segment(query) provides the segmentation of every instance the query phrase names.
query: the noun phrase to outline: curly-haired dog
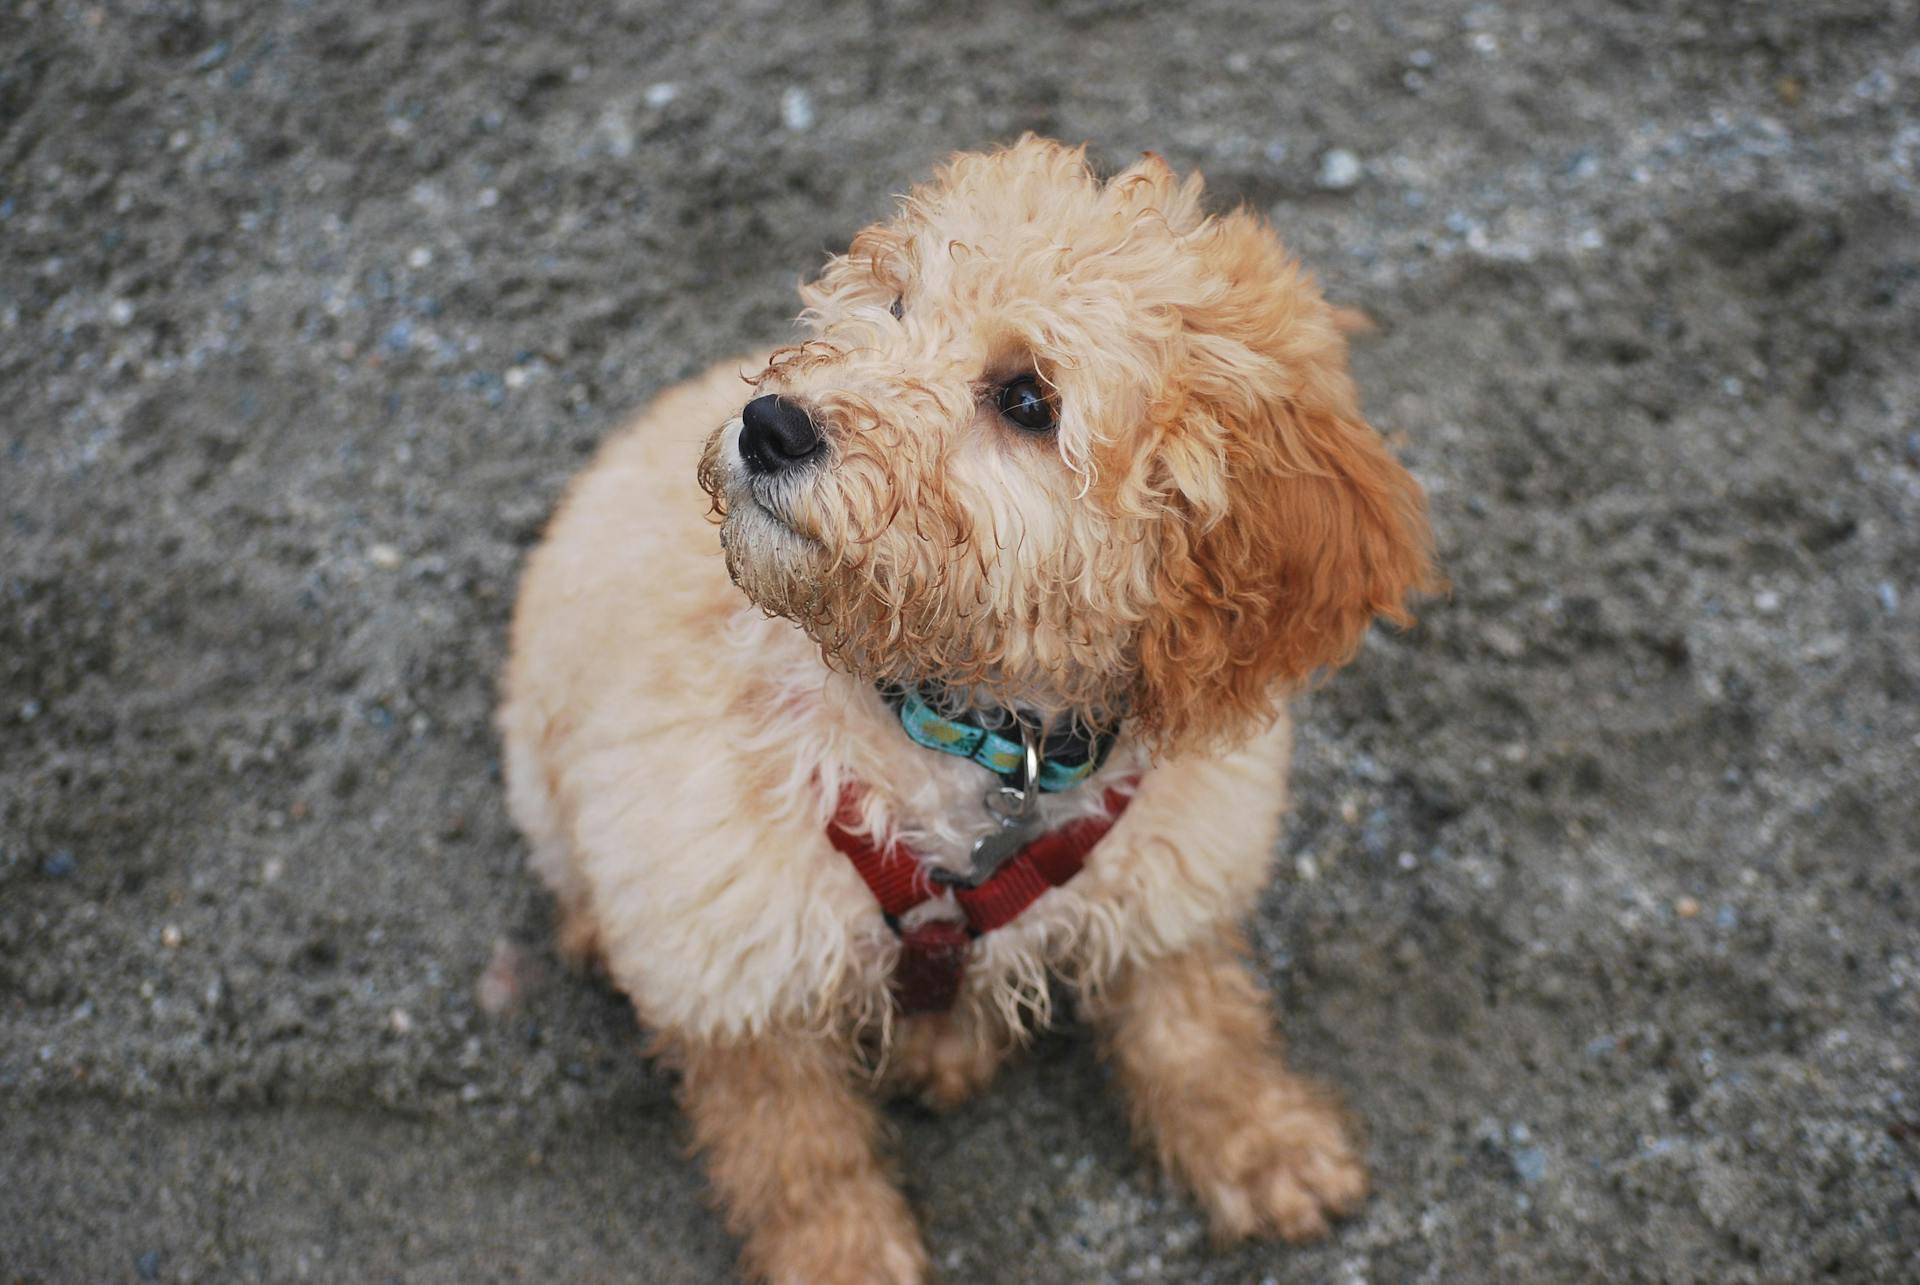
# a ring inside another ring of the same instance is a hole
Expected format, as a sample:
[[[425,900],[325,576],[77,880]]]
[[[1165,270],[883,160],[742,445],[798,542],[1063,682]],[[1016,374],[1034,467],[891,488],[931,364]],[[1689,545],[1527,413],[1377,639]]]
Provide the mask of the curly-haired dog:
[[[1290,1070],[1236,932],[1269,875],[1291,744],[1284,695],[1353,654],[1373,617],[1405,621],[1407,596],[1432,582],[1422,494],[1357,410],[1339,318],[1259,218],[1204,213],[1198,176],[1181,181],[1154,155],[1103,183],[1077,151],[1031,137],[1001,151],[957,157],[804,288],[806,341],[721,368],[663,395],[575,484],[524,576],[502,714],[512,808],[561,907],[563,947],[602,962],[682,1073],[684,1106],[752,1272],[778,1282],[920,1281],[928,1264],[910,1209],[889,1180],[869,1085],[880,1078],[950,1104],[985,1085],[1005,1050],[1049,1015],[1049,977],[1063,978],[1112,1057],[1140,1134],[1204,1205],[1219,1234],[1311,1238],[1362,1200],[1366,1175],[1339,1109]]]

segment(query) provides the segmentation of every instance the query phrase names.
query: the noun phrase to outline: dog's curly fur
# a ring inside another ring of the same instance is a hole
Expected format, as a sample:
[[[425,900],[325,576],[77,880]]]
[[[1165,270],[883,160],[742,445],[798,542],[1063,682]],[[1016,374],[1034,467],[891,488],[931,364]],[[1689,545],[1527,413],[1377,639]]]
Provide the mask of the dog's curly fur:
[[[716,370],[665,395],[578,480],[525,573],[501,718],[512,806],[562,907],[564,947],[602,960],[679,1067],[695,1132],[754,1274],[778,1281],[920,1281],[927,1261],[907,1207],[887,1180],[862,1075],[882,1074],[948,1105],[986,1083],[1002,1053],[1048,1014],[1050,976],[1064,978],[1103,1035],[1144,1138],[1205,1205],[1220,1235],[1316,1235],[1362,1197],[1365,1177],[1341,1116],[1329,1099],[1284,1069],[1267,1009],[1237,953],[1235,927],[1264,884],[1286,783],[1286,693],[1351,657],[1372,618],[1406,621],[1406,597],[1434,585],[1421,492],[1358,413],[1340,317],[1256,216],[1204,213],[1198,176],[1181,181],[1154,155],[1103,183],[1079,151],[1029,137],[1004,150],[958,156],[803,288],[805,342]],[[1043,804],[1052,824],[1099,809],[1106,790],[1139,778],[1132,804],[1077,878],[974,944],[960,1003],[951,1014],[897,1018],[887,988],[899,946],[867,887],[824,834],[843,785],[858,782],[865,828],[951,866],[985,825],[981,768],[911,746],[876,691],[882,679],[937,686],[1060,720],[1123,721],[1120,743],[1092,780]],[[806,407],[828,442],[824,463],[767,476],[742,465],[740,406],[770,392]],[[1019,430],[997,412],[994,391],[1017,375],[1037,376],[1058,416],[1050,433]],[[717,542],[693,481],[696,471],[722,524]]]

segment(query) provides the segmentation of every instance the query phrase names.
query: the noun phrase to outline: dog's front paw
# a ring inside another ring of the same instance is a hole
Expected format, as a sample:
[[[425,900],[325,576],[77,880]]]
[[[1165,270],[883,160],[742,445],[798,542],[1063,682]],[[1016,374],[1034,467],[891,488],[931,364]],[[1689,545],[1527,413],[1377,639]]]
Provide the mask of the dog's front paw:
[[[918,1230],[904,1197],[889,1183],[878,1177],[845,1181],[817,1194],[804,1215],[763,1230],[748,1243],[748,1262],[755,1275],[773,1285],[923,1285],[928,1276],[928,1259]]]
[[[898,1088],[917,1093],[925,1104],[939,1110],[952,1109],[988,1086],[1006,1053],[1006,1040],[995,1026],[970,1012],[914,1015],[901,1019],[890,1061],[889,1080]]]
[[[1216,1237],[1230,1241],[1256,1235],[1277,1235],[1293,1243],[1326,1236],[1329,1218],[1352,1213],[1366,1197],[1366,1172],[1339,1108],[1292,1076],[1280,1071],[1262,1091],[1237,1104],[1217,1101],[1197,1109],[1163,1135],[1171,1166],[1186,1180],[1208,1212]]]

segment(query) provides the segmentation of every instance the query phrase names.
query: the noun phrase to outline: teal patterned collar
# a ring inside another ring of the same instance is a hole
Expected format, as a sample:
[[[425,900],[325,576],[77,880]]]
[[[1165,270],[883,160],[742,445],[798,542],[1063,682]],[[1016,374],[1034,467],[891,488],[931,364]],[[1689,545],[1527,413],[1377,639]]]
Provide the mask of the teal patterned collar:
[[[895,710],[908,737],[925,748],[969,759],[1012,784],[1018,785],[1024,751],[1019,729],[1020,715],[1007,709],[969,710],[964,718],[938,712],[914,689],[885,684],[879,690],[883,699]],[[1041,744],[1041,761],[1038,784],[1044,792],[1061,792],[1083,782],[1099,768],[1118,737],[1117,725],[1092,734],[1074,725],[1048,733]]]

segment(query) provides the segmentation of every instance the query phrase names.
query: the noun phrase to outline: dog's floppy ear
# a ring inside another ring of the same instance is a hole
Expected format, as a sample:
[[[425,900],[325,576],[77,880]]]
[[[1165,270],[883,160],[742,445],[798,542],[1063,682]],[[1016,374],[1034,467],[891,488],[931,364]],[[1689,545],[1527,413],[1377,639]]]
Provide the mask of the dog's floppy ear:
[[[1409,624],[1408,594],[1438,588],[1422,492],[1357,410],[1338,318],[1266,228],[1250,216],[1236,213],[1207,227],[1207,255],[1228,286],[1186,313],[1186,352],[1156,408],[1155,463],[1169,510],[1159,532],[1155,602],[1139,632],[1133,711],[1144,733],[1163,748],[1235,740],[1257,729],[1289,691],[1351,658],[1374,616]]]

